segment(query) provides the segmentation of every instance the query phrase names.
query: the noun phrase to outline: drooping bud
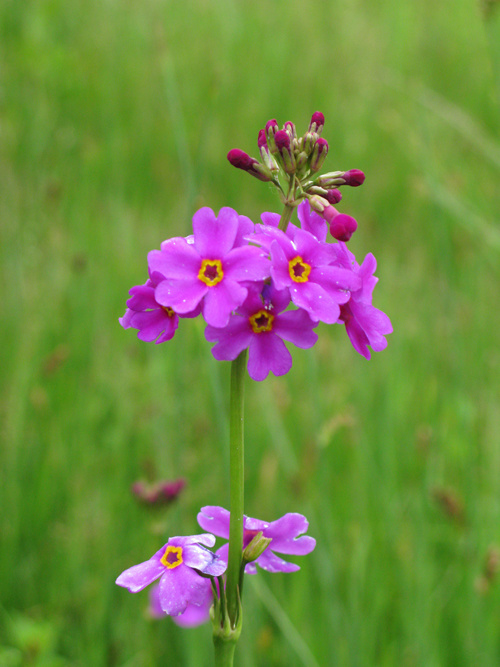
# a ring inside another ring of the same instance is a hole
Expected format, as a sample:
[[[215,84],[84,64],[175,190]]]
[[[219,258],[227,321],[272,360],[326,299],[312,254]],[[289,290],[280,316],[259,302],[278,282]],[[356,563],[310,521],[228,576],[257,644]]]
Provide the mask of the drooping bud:
[[[311,171],[315,172],[319,170],[324,162],[328,153],[328,143],[324,138],[319,138],[316,142],[312,153],[310,165]]]
[[[279,131],[279,127],[277,123],[276,119],[271,119],[266,123],[265,130],[265,135],[266,133],[269,148],[272,154],[278,153],[274,137],[277,131]]]
[[[334,205],[341,201],[342,197],[342,196],[341,192],[337,189],[331,189],[327,191],[326,195],[324,195],[331,205]]]
[[[283,166],[286,172],[290,174],[294,173],[296,169],[296,164],[294,155],[291,149],[291,142],[289,134],[284,130],[278,130],[274,137],[277,149],[282,159]]]
[[[258,145],[262,160],[267,168],[272,172],[279,171],[279,167],[275,160],[271,154],[268,145],[266,134],[264,129],[260,129],[258,137]]]
[[[233,149],[228,152],[227,158],[231,164],[235,167],[243,170],[262,181],[271,181],[272,179],[270,172],[265,166],[260,164],[256,159],[251,157],[246,153],[239,149]]]
[[[273,539],[264,537],[262,531],[259,531],[253,538],[244,550],[242,555],[243,565],[254,561],[259,558],[269,545]]]
[[[339,213],[333,206],[330,206],[324,211],[323,216],[330,226],[330,233],[336,240],[347,242],[351,237],[357,228],[357,221],[352,217],[348,215]]]
[[[365,174],[361,171],[357,169],[353,169],[344,173],[342,177],[346,185],[353,187],[357,187],[363,184],[365,180]]]
[[[325,120],[323,113],[319,112],[313,113],[309,127],[309,132],[315,132],[319,135],[323,129]]]

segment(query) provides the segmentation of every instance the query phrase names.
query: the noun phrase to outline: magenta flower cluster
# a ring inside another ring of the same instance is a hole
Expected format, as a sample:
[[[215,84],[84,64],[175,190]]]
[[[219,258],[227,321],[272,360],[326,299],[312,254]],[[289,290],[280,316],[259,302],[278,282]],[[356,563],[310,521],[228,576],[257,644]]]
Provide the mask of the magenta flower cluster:
[[[148,560],[126,570],[117,578],[116,583],[134,593],[139,592],[159,579],[159,583],[150,590],[150,612],[153,617],[172,616],[177,624],[186,627],[198,625],[209,620],[209,612],[212,605],[214,587],[220,596],[220,584],[215,579],[223,576],[227,568],[228,544],[222,545],[215,554],[206,547],[214,548],[216,536],[229,540],[230,512],[217,506],[205,506],[198,515],[198,524],[210,533],[185,537],[173,537]],[[307,555],[316,547],[315,539],[305,534],[308,528],[308,521],[304,516],[296,513],[289,513],[271,523],[244,516],[243,551],[259,532],[269,540],[269,544],[255,560],[245,565],[246,574],[256,574],[256,565],[270,572],[276,573],[280,572],[287,573],[297,571],[300,567],[277,556],[275,552],[287,555]]]
[[[227,207],[220,210],[217,217],[209,207],[198,210],[193,217],[193,234],[185,238],[177,237],[164,241],[160,250],[152,250],[148,256],[149,278],[145,284],[131,288],[126,312],[119,321],[123,327],[137,329],[139,338],[145,341],[165,342],[173,337],[181,319],[202,315],[206,322],[206,339],[215,343],[212,352],[217,360],[234,360],[245,348],[249,349],[248,372],[255,381],[264,380],[270,372],[278,376],[286,374],[292,366],[292,357],[284,341],[304,349],[312,347],[318,339],[314,329],[320,321],[328,324],[344,323],[356,351],[370,359],[369,346],[378,351],[386,346],[385,335],[393,331],[388,317],[372,306],[371,299],[374,283],[375,258],[369,254],[360,267],[343,241],[327,243],[328,223],[304,201],[298,208],[300,227],[289,222],[286,232],[278,229],[279,215],[264,212],[261,224],[256,225],[248,218]]]

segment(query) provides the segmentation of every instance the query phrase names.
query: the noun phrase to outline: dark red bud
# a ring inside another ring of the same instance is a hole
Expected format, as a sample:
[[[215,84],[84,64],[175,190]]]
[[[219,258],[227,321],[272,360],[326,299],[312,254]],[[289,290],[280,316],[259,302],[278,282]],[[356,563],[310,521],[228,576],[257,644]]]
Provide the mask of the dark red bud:
[[[271,119],[266,123],[265,130],[266,134],[268,134],[270,129],[273,129],[274,132],[278,131],[278,125],[276,119]]]
[[[342,196],[341,192],[337,189],[331,189],[329,190],[328,190],[326,195],[324,195],[325,199],[327,199],[330,204],[334,205],[341,201],[342,197]]]
[[[290,149],[290,136],[286,131],[282,130],[278,130],[275,135],[274,139],[277,147],[280,151],[284,149]]]
[[[314,112],[311,119],[311,124],[315,123],[318,125],[324,125],[325,120],[324,115],[323,113],[318,111],[319,112]]]
[[[345,181],[345,184],[350,186],[355,187],[359,186],[363,184],[365,180],[365,174],[361,171],[357,169],[353,169],[344,173],[342,177]]]
[[[267,141],[266,134],[264,129],[259,130],[258,139],[258,145],[259,149],[264,146],[267,146]]]
[[[227,158],[232,165],[243,170],[248,171],[252,169],[252,166],[258,161],[253,158],[243,151],[239,149],[233,149],[228,152]]]
[[[336,239],[347,243],[357,228],[357,221],[352,217],[345,214],[337,214],[334,218],[330,225],[330,234]]]

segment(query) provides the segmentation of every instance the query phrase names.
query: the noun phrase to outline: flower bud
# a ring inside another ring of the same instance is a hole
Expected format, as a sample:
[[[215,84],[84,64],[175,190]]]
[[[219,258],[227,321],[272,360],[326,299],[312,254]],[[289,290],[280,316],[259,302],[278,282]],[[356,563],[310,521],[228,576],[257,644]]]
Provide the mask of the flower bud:
[[[256,159],[251,157],[243,151],[239,149],[233,149],[228,152],[227,158],[231,164],[235,167],[243,170],[262,181],[271,181],[272,179],[268,169],[259,163]]]
[[[330,206],[324,211],[323,216],[330,226],[330,233],[336,240],[347,242],[351,237],[357,228],[357,221],[352,217],[348,215],[339,213],[333,206]]]
[[[296,169],[296,164],[294,155],[291,149],[291,142],[289,134],[284,130],[278,130],[274,137],[277,149],[282,158],[283,166],[286,172],[290,174],[294,173]]]
[[[353,187],[357,187],[363,184],[365,180],[365,174],[361,171],[357,169],[353,169],[344,173],[342,177],[346,185]]]
[[[324,196],[328,200],[331,205],[334,205],[341,201],[342,197],[342,196],[341,192],[337,189],[329,189]]]
[[[304,135],[304,150],[309,156],[312,152],[315,144],[318,138],[318,136],[316,133],[308,132]]]
[[[291,140],[295,139],[297,138],[297,134],[295,126],[293,122],[289,121],[287,121],[284,125],[284,129],[289,135]]]
[[[264,537],[262,530],[255,535],[251,541],[243,551],[242,559],[244,564],[252,562],[259,558],[269,545],[273,539]]]
[[[324,174],[320,176],[315,179],[315,184],[321,187],[328,189],[345,184],[344,176],[344,172],[340,171],[335,172],[331,172]]]
[[[271,154],[268,145],[266,134],[264,129],[260,129],[258,137],[258,145],[262,160],[267,168],[272,172],[279,171],[279,167],[275,160]]]
[[[312,209],[318,213],[322,215],[325,210],[330,207],[329,202],[323,197],[316,194],[312,195],[307,195],[307,198]]]
[[[131,490],[134,496],[141,502],[151,506],[168,504],[174,501],[183,489],[187,481],[181,478],[173,481],[162,481],[151,484],[140,481],[135,482],[132,486]]]
[[[309,127],[309,132],[316,132],[318,135],[321,134],[325,121],[323,113],[319,112],[315,112],[312,116]]]
[[[307,163],[308,159],[308,155],[306,152],[302,151],[297,155],[296,162],[297,167],[298,171],[300,169]]]
[[[328,151],[328,143],[324,138],[319,138],[315,145],[312,153],[310,167],[312,172],[318,171],[321,167],[323,163],[326,158]]]
[[[270,119],[266,124],[265,129],[265,133],[267,137],[269,148],[272,154],[277,154],[277,149],[276,144],[274,138],[277,131],[279,131],[279,127],[275,119]]]

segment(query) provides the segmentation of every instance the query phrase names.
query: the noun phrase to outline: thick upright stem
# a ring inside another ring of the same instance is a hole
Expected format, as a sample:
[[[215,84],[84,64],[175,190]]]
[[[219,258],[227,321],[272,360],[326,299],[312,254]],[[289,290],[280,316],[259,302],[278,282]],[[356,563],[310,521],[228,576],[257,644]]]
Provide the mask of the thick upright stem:
[[[232,363],[231,372],[230,423],[230,528],[228,562],[226,586],[227,604],[227,609],[231,627],[236,627],[240,610],[240,600],[239,583],[242,558],[243,533],[244,491],[244,384],[248,351],[244,350]]]

